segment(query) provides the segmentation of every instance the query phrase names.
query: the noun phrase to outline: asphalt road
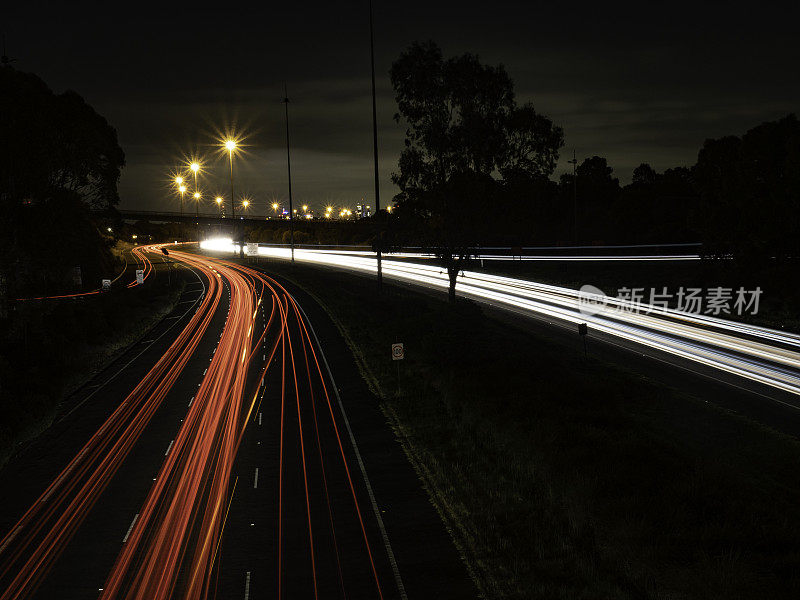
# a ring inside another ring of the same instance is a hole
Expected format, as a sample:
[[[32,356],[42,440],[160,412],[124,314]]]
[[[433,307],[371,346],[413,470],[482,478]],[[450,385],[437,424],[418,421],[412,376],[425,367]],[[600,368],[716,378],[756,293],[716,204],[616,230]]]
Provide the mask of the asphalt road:
[[[51,428],[17,455],[0,474],[0,598],[389,598],[474,598],[474,589],[443,526],[358,372],[347,347],[323,312],[310,299],[245,266],[174,252],[173,256],[192,269],[191,282],[176,309],[142,340],[64,403],[60,417]],[[159,260],[153,259],[147,275],[159,276]]]

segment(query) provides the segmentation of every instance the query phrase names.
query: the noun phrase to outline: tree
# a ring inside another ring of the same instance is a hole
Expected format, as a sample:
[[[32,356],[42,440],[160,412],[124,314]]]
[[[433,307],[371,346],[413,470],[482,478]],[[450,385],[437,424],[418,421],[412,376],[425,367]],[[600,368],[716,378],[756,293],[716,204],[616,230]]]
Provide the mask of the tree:
[[[109,258],[103,237],[91,223],[88,208],[111,208],[119,202],[117,186],[125,156],[118,143],[116,131],[77,94],[71,91],[56,95],[36,76],[5,67],[0,69],[0,272],[19,288],[37,281],[46,285],[51,281],[56,282],[81,259],[85,274],[94,275],[104,268],[104,262]],[[69,252],[64,252],[64,242],[70,240]],[[12,276],[10,264],[17,264]]]
[[[619,180],[613,176],[613,168],[609,166],[605,157],[593,156],[584,160],[576,169],[577,181],[577,214],[578,223],[577,232],[579,241],[595,241],[607,239],[613,232],[614,226],[610,214],[620,192]],[[566,173],[561,176],[559,186],[563,205],[571,205],[573,201],[573,174]]]
[[[405,145],[398,163],[399,171],[391,176],[400,191],[395,198],[401,219],[417,227],[426,243],[447,268],[450,281],[449,298],[454,301],[456,278],[483,239],[489,235],[493,214],[503,213],[497,203],[514,201],[503,194],[502,177],[537,176],[548,177],[554,169],[563,140],[563,131],[547,118],[537,113],[531,104],[516,105],[512,81],[503,66],[484,66],[473,53],[446,59],[435,42],[412,44],[393,64],[390,72],[398,106],[395,120],[406,124]]]
[[[778,121],[764,123],[746,132],[742,137],[730,136],[706,141],[698,156],[698,162],[694,169],[694,178],[700,201],[698,225],[708,249],[715,255],[732,254],[735,258],[749,262],[775,257],[781,259],[800,256],[800,123],[794,115],[789,115]]]
[[[651,186],[655,184],[657,175],[655,170],[647,163],[642,163],[633,171],[632,180],[632,185],[643,186]]]

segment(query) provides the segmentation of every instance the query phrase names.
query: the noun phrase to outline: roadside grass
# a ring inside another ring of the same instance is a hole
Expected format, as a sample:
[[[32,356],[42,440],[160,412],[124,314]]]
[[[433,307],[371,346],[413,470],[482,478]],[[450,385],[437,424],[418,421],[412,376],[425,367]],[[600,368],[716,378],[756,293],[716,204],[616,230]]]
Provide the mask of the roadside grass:
[[[538,338],[485,316],[476,304],[464,300],[451,307],[442,298],[389,285],[379,297],[374,280],[345,273],[272,261],[266,268],[292,280],[314,295],[337,322],[357,357],[365,377],[379,394],[383,409],[449,529],[483,597],[489,598],[676,598],[800,598],[800,442],[594,357],[585,360],[580,349],[549,338]],[[405,343],[406,358],[401,365],[400,391],[389,348],[396,340]]]
[[[151,284],[78,299],[20,302],[11,317],[0,324],[0,439],[0,469],[20,446],[48,428],[58,413],[60,403],[96,373],[104,368],[173,309],[183,291],[184,281],[178,277],[171,288],[157,278]]]

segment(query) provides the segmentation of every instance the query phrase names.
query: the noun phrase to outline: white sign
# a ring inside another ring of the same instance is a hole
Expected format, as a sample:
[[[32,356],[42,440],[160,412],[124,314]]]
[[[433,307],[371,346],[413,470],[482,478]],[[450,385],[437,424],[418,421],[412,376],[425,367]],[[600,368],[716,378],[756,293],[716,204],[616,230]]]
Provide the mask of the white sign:
[[[247,255],[250,256],[257,256],[258,254],[258,244],[256,243],[247,243]]]
[[[392,356],[392,360],[404,360],[404,347],[402,343],[396,343],[392,345],[392,350],[391,348]]]
[[[144,270],[136,270],[136,280],[137,284],[143,284],[144,280]]]
[[[106,291],[110,289],[111,281],[110,279],[102,279],[101,283],[103,292],[104,291]]]

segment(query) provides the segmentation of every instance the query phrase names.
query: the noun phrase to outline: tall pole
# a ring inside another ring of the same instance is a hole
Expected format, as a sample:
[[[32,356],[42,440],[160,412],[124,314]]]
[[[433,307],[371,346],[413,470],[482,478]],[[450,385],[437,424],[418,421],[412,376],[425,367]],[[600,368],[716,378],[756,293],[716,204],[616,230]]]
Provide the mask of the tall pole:
[[[183,228],[184,222],[183,223],[184,211],[184,201],[185,187],[182,184],[180,194],[181,199],[180,204],[180,213],[181,217],[180,226],[180,233],[181,241],[183,241],[184,227]]]
[[[199,197],[195,197],[196,211],[196,228],[198,240],[198,245],[200,242],[199,213],[199,201],[200,201]],[[198,183],[198,171],[194,169],[195,195],[199,194]]]
[[[377,123],[376,108],[376,96],[374,54],[374,43],[373,20],[372,0],[370,0],[369,5],[370,29],[370,46],[371,68],[372,102],[373,142],[374,170],[375,212],[380,227],[379,215],[380,207],[379,180],[378,153]],[[377,273],[379,289],[382,289],[382,267],[381,246],[383,241],[381,237],[382,231],[378,231],[377,256]]]
[[[231,204],[233,224],[234,247],[235,247],[236,237],[237,224],[235,211],[234,188],[233,171],[232,152],[232,148],[229,148],[230,181],[231,200]],[[243,256],[243,250],[240,244],[240,256]]]
[[[293,211],[292,185],[291,180],[290,149],[289,127],[288,110],[289,101],[287,88],[285,83],[285,96],[283,100],[285,107],[286,144],[287,148],[287,159],[288,181],[289,204],[290,232],[291,261],[294,262],[294,234]]]
[[[575,149],[573,149],[573,160],[568,161],[573,167],[573,238],[573,242],[576,247],[578,244],[578,228],[577,191],[577,177],[576,170],[577,162]]]

